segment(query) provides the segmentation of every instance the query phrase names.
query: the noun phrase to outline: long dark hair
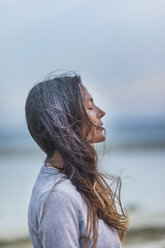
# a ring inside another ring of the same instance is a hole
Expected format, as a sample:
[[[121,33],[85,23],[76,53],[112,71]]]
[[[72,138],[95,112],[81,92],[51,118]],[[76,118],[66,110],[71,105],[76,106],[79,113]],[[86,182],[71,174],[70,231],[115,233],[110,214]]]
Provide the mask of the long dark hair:
[[[70,179],[72,183],[77,189],[85,201],[88,207],[88,211],[86,233],[84,247],[87,245],[92,230],[93,228],[93,239],[92,248],[97,244],[98,218],[103,219],[107,225],[118,230],[119,236],[122,242],[124,235],[128,228],[128,217],[127,213],[122,207],[120,198],[121,178],[101,173],[98,169],[98,160],[97,153],[93,144],[87,143],[86,139],[82,134],[82,125],[84,122],[88,123],[88,132],[92,124],[87,115],[83,105],[83,102],[80,87],[83,91],[84,87],[81,81],[81,77],[77,74],[71,73],[65,73],[63,74],[50,77],[35,84],[30,91],[26,100],[25,109],[27,125],[30,133],[33,138],[39,146],[46,154],[45,162],[49,161],[55,150],[59,151],[63,159],[64,165],[64,169],[63,173]],[[106,182],[105,177],[117,181],[116,191],[112,191],[111,187]],[[117,208],[117,203],[120,207],[120,214]]]

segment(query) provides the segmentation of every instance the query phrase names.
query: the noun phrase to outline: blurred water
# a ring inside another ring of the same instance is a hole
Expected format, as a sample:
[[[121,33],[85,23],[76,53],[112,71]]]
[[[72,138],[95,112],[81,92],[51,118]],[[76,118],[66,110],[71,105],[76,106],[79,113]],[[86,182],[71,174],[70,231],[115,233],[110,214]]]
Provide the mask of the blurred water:
[[[157,212],[165,210],[165,182],[164,178],[165,172],[165,153],[164,149],[147,150],[143,150],[121,151],[116,152],[112,152],[106,155],[103,160],[104,168],[108,171],[115,174],[120,175],[122,179],[122,197],[124,206],[129,208],[132,206],[136,206],[139,211],[147,212]]]
[[[164,149],[157,149],[153,150],[137,150],[113,151],[107,154],[103,157],[99,156],[99,162],[100,169],[118,175],[122,176],[122,198],[124,207],[135,209],[140,212],[153,213],[159,212],[165,210],[165,182],[164,178],[165,172],[165,154]],[[0,162],[0,195],[1,199],[0,210],[0,236],[5,237],[8,235],[15,236],[23,234],[27,232],[27,212],[28,204],[32,188],[45,156],[42,152],[34,153],[25,153],[20,154],[16,153],[6,155],[1,153]]]

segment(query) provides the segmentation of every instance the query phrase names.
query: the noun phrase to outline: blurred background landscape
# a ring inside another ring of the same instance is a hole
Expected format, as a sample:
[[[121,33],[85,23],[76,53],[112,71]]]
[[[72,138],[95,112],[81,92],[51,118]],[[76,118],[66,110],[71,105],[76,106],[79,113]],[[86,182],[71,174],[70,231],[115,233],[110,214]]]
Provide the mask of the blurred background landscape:
[[[93,97],[96,104],[107,113],[103,119],[106,132],[106,143],[95,144],[99,157],[99,167],[106,172],[122,176],[122,198],[123,204],[130,214],[130,229],[126,237],[124,247],[137,248],[155,247],[165,248],[165,94],[165,2],[161,0],[155,1],[151,0],[119,1],[77,0],[19,1],[0,0],[0,34],[1,38],[0,55],[0,177],[0,247],[31,247],[28,237],[27,216],[27,210],[32,188],[45,156],[37,146],[31,137],[27,129],[24,110],[26,98],[31,87],[41,78],[52,71],[59,69],[75,71],[81,75],[83,83]]]

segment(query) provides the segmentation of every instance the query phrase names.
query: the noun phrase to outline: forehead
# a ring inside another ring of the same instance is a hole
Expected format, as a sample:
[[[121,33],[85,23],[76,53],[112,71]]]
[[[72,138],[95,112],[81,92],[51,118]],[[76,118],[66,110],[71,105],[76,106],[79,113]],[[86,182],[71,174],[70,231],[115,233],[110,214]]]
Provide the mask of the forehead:
[[[81,92],[83,100],[84,101],[89,101],[87,100],[93,101],[93,99],[91,95],[88,90],[84,87],[82,89],[81,87]]]

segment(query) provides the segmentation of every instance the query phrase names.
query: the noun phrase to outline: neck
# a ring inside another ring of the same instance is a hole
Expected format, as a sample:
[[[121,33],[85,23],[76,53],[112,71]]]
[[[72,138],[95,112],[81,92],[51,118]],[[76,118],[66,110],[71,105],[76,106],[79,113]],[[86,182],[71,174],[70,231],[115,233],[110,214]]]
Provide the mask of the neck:
[[[52,157],[51,157],[47,163],[48,168],[49,167],[62,168],[64,167],[64,163],[61,155],[58,150],[54,150],[56,151],[54,152]]]

